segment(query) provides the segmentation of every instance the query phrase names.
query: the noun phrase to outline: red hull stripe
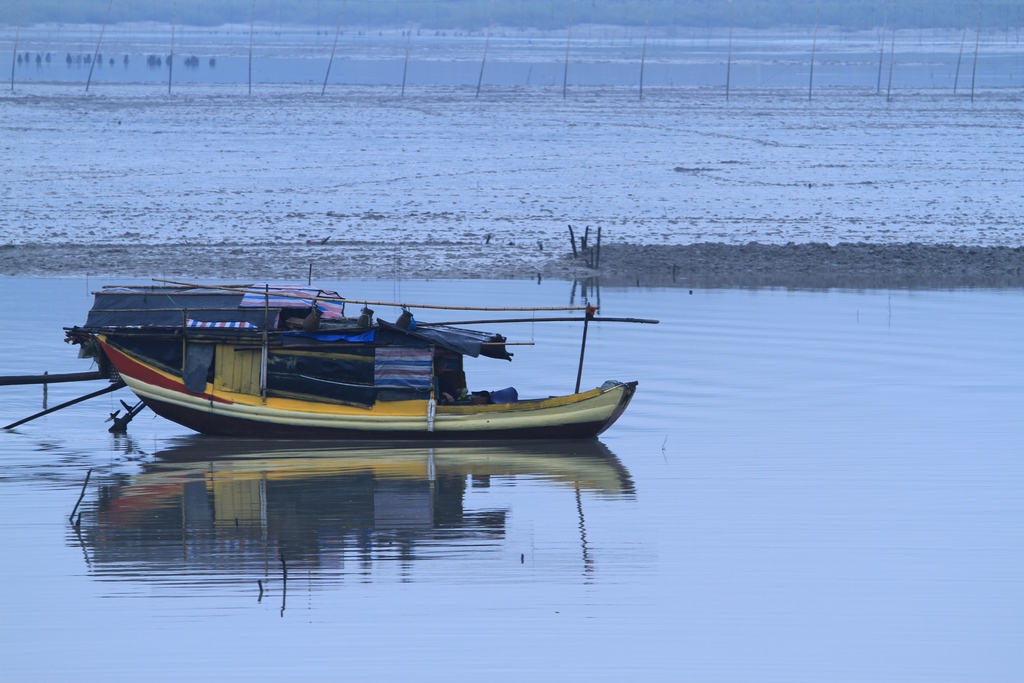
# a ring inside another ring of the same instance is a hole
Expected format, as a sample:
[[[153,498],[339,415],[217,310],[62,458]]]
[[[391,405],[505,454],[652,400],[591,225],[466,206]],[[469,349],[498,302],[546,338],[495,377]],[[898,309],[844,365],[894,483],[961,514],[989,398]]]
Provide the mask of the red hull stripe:
[[[188,391],[184,385],[184,381],[168,377],[142,362],[117,349],[104,341],[99,341],[108,358],[121,375],[144,383],[190,396],[199,396],[207,400],[228,404],[231,402],[207,393],[198,394]]]

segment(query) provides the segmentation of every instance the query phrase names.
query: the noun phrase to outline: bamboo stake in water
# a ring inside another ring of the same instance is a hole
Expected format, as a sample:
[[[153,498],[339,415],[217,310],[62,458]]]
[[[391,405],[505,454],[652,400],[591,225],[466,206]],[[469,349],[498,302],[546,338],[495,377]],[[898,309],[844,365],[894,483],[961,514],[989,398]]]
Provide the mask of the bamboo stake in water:
[[[891,47],[890,54],[891,58],[887,92],[887,102],[891,101],[891,93],[894,64],[894,50],[896,30],[896,20],[895,1],[893,7],[893,24],[891,40]]]
[[[973,104],[974,100],[975,84],[980,38],[980,32],[982,13],[982,2],[979,0],[978,7],[978,22],[976,34],[976,43],[974,57],[974,64],[972,70],[971,97],[971,103]]]
[[[730,96],[731,78],[731,56],[733,36],[733,2],[730,0],[729,5],[729,36],[728,47],[727,66],[726,89],[726,100],[728,101]]]
[[[101,31],[94,53],[92,62],[90,66],[90,70],[87,78],[86,91],[88,93],[91,82],[91,78],[98,55],[109,13],[113,0],[109,0],[103,23],[101,27]]]
[[[344,12],[345,4],[344,0],[343,0],[341,12],[339,14],[339,18],[337,26],[336,33],[326,74],[321,93],[322,96],[325,92],[327,83],[328,83],[329,76],[335,55],[337,45]]]
[[[19,12],[19,17],[14,44],[14,52],[12,56],[11,81],[10,89],[13,93],[14,88],[15,70],[15,65],[17,61],[18,43],[20,35],[20,25],[22,20],[24,8],[24,1]]]
[[[962,38],[959,51],[954,83],[954,94],[958,93],[957,92],[959,75],[962,59],[963,48],[965,43],[966,34],[967,28],[965,27],[962,34]]]
[[[407,38],[405,52],[401,90],[401,96],[404,96],[407,77],[407,70],[409,59],[412,30],[412,23],[410,20],[409,28],[407,34]]]
[[[882,29],[880,43],[880,53],[876,89],[876,94],[880,94],[880,85],[884,60],[884,52],[885,34],[888,17],[888,3],[885,4],[885,12],[883,19]]]
[[[809,80],[808,101],[810,102],[812,98],[814,66],[814,62],[816,50],[816,41],[820,16],[820,3],[819,1],[816,11],[816,18],[812,42],[812,48],[810,64]]]
[[[254,21],[256,0],[253,0],[251,12],[250,35],[248,58],[248,94],[251,95],[252,81],[252,69],[253,47]]]
[[[175,35],[176,13],[176,0],[172,4],[172,23],[171,46],[170,53],[168,57],[169,76],[168,77],[168,94],[171,94],[171,88],[173,72],[174,41]]]
[[[489,48],[489,42],[493,25],[493,4],[492,2],[491,12],[491,16],[485,40],[485,46],[478,79],[478,82],[476,90],[476,97],[479,97],[482,84],[483,75]]]
[[[574,0],[570,1],[570,12],[567,33],[566,52],[563,77],[563,99],[566,99],[567,89],[567,78],[569,61],[571,38],[573,13],[574,7]]]
[[[651,11],[651,0],[648,0],[646,20],[641,59],[639,83],[639,99],[643,100],[643,93],[644,73],[647,41],[648,37]],[[727,94],[728,92],[728,85],[727,87]]]

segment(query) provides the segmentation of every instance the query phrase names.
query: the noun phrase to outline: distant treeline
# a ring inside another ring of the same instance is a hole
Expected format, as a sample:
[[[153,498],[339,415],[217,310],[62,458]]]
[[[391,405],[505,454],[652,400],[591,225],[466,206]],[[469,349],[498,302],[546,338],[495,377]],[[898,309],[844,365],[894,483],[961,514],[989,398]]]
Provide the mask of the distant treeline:
[[[649,20],[654,27],[734,27],[757,29],[818,24],[857,31],[892,23],[894,13],[898,28],[931,28],[954,29],[977,26],[980,8],[982,28],[1003,30],[1020,27],[1024,19],[1024,0],[983,1],[879,0],[624,0],[346,0],[201,0],[112,0],[108,22],[113,23],[150,21],[205,26],[248,24],[253,17],[260,24],[335,26],[344,4],[343,24],[351,26],[404,27],[410,24],[426,28],[480,30],[491,24],[513,28],[560,29],[571,23],[642,26]],[[109,0],[0,0],[0,22],[9,24],[61,23],[66,24],[103,23]]]

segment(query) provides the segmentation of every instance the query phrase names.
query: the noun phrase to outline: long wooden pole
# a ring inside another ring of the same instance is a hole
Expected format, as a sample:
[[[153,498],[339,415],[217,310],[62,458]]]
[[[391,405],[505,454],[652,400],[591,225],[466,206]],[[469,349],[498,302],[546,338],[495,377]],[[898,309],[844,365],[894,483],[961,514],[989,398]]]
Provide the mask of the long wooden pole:
[[[248,58],[248,94],[251,95],[252,85],[252,69],[253,47],[254,21],[256,0],[253,0],[251,12],[250,35]]]
[[[15,65],[17,60],[18,44],[20,33],[20,26],[23,16],[25,2],[23,2],[19,11],[19,16],[14,45],[14,51],[12,55],[11,80],[10,91],[14,92],[15,69]]]
[[[407,78],[407,68],[408,66],[411,42],[412,22],[410,21],[407,37],[405,52],[401,90],[401,96],[404,96]]]
[[[35,384],[45,384],[95,380],[106,379],[97,371],[88,372],[59,374],[8,376],[0,377],[0,386]]]
[[[962,38],[959,51],[954,83],[954,94],[956,94],[958,86],[959,74],[961,66],[963,49],[965,41],[967,28],[965,27],[962,34]]]
[[[94,53],[93,59],[91,63],[86,86],[86,92],[88,92],[91,83],[91,79],[98,55],[109,13],[113,0],[110,0],[104,18],[104,20]]]
[[[583,331],[579,364],[574,393],[578,394],[580,389],[586,342],[587,338],[588,326],[590,319],[589,317],[585,317]]]
[[[810,102],[812,98],[813,86],[814,64],[816,49],[816,44],[818,28],[820,17],[820,1],[817,5],[816,16],[812,45],[812,49],[810,63],[809,79],[808,100]]]
[[[586,306],[527,307],[495,307],[461,306],[375,301],[358,298],[330,297],[321,295],[316,297],[320,301],[340,303],[352,303],[410,308],[449,310],[484,311],[552,311],[585,310]],[[206,285],[154,278],[153,281],[182,286],[263,295],[265,291],[245,286],[228,286]],[[275,293],[276,297],[295,299],[308,299],[308,296]]]
[[[648,0],[644,34],[641,58],[640,72],[639,77],[639,99],[643,100],[643,90],[646,50],[649,30],[651,9],[651,0]]]
[[[574,0],[571,0],[570,5],[570,10],[567,34],[566,51],[563,78],[563,99],[566,99],[567,89],[567,78],[569,62],[571,40],[572,24],[574,4]]]
[[[168,57],[169,76],[168,77],[168,94],[171,94],[171,89],[173,74],[173,68],[174,46],[176,22],[176,0],[172,4],[172,28],[170,53]]]
[[[343,0],[341,12],[339,14],[338,24],[329,62],[322,89],[321,94],[322,96],[325,92],[328,81],[335,54],[337,45],[345,7],[345,3]]]
[[[733,36],[733,4],[730,0],[729,5],[729,35],[727,59],[726,90],[726,99],[728,103],[730,95],[731,79],[731,59]]]
[[[545,322],[580,322],[588,319],[577,317],[546,317],[544,318],[531,318],[501,319],[431,322],[416,321],[419,327],[464,325],[491,324],[503,324]],[[647,324],[659,324],[660,320],[650,319],[601,317],[593,317],[588,320],[595,322],[613,322]]]
[[[982,13],[982,2],[979,0],[978,7],[978,21],[976,33],[976,42],[974,54],[974,61],[972,69],[971,94],[971,103],[973,104],[974,100],[975,84],[978,57],[980,41],[980,32]]]
[[[20,425],[51,413],[95,397],[118,390],[126,386],[125,382],[119,382],[103,389],[72,400],[40,412],[18,421],[10,424],[3,427],[3,429],[11,429]]]
[[[480,93],[489,46],[490,37],[493,25],[493,14],[494,8],[492,3],[491,11],[492,15],[488,28],[485,41],[485,45],[480,69],[476,91],[476,97],[478,98]]]

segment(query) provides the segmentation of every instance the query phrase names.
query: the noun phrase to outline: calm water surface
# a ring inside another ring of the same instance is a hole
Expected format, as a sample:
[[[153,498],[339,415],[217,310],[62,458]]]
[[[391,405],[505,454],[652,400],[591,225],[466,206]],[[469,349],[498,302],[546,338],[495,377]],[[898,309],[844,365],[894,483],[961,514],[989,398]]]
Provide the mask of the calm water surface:
[[[584,388],[614,378],[641,382],[630,410],[598,443],[424,447],[229,441],[199,437],[143,411],[120,438],[107,433],[103,421],[129,392],[104,396],[0,434],[0,659],[6,680],[243,678],[249,680],[546,680],[847,681],[1013,681],[1024,677],[1024,497],[1024,364],[1020,359],[1024,297],[1022,291],[816,292],[604,288],[601,293],[603,315],[661,318],[661,326],[594,325],[588,338]],[[0,375],[87,370],[63,340],[62,326],[82,323],[98,281],[2,278]],[[522,396],[567,393],[574,385],[581,330],[575,324],[535,324],[493,329],[536,346],[519,346],[512,364],[482,358],[466,368],[472,389],[516,385]],[[473,304],[568,304],[571,285],[560,282],[323,282],[348,296]],[[42,389],[0,386],[0,417],[7,423],[41,409]],[[91,383],[50,386],[49,406],[99,387]],[[91,467],[77,529],[67,520]]]

